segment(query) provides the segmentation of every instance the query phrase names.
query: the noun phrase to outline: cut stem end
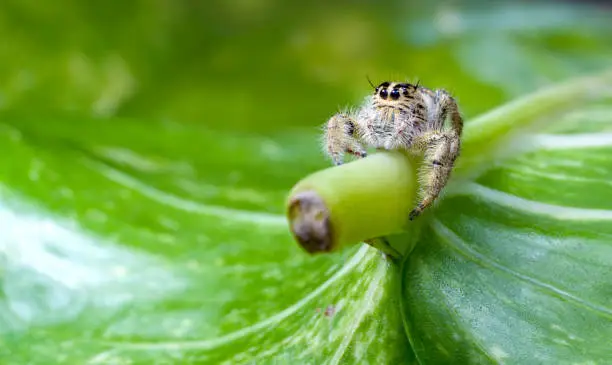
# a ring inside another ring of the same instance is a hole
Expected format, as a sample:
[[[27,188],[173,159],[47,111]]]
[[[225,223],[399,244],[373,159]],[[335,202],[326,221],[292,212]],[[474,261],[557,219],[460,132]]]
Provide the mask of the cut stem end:
[[[315,191],[303,191],[293,196],[290,201],[288,206],[291,232],[296,240],[307,252],[312,253],[329,252],[333,250],[332,237],[332,228],[329,211],[326,206],[322,198]]]
[[[286,207],[290,230],[296,241],[309,253],[326,253],[340,250],[345,247],[371,239],[401,232],[407,222],[409,213],[413,206],[416,187],[415,174],[411,160],[406,154],[395,151],[385,151],[341,165],[318,171],[304,178],[296,184],[289,195]]]

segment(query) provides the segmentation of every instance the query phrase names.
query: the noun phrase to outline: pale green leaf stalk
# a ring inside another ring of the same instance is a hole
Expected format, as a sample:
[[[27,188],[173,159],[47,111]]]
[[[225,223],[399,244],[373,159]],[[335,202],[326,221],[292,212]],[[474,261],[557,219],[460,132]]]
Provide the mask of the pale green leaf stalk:
[[[310,253],[336,251],[343,247],[374,238],[401,232],[408,220],[408,214],[412,208],[417,186],[414,165],[409,156],[399,152],[380,152],[369,157],[319,171],[303,179],[293,188],[287,203],[287,212],[291,225],[291,231],[298,242]]]
[[[598,74],[569,80],[566,82],[549,86],[492,110],[466,123],[463,136],[463,147],[461,157],[458,161],[457,174],[472,174],[495,158],[504,156],[504,152],[514,152],[502,142],[522,137],[536,131],[547,125],[540,125],[541,120],[552,116],[557,117],[573,108],[579,107],[581,103],[600,98],[604,95],[612,96],[612,70],[607,70]]]
[[[316,172],[299,181],[292,190],[287,201],[287,213],[292,233],[299,244],[309,253],[330,252],[371,239],[405,231],[408,223],[407,218],[415,203],[415,193],[418,187],[416,176],[416,163],[408,155],[397,152],[380,151],[376,154],[350,163]],[[538,91],[494,110],[466,123],[462,153],[454,174],[458,177],[469,176],[494,159],[503,157],[499,150],[510,140],[520,140],[522,136],[535,132],[541,119],[567,110],[591,99],[601,98],[602,94],[612,95],[612,70],[597,75],[579,78]]]

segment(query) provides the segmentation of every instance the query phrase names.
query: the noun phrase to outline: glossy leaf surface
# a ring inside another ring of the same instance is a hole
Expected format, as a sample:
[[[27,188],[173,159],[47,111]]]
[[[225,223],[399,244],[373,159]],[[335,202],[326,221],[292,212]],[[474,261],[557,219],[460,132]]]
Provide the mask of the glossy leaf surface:
[[[397,239],[417,239],[417,247],[400,268],[382,259],[379,253],[363,245],[332,255],[311,257],[302,252],[289,235],[283,212],[285,196],[296,180],[327,165],[319,149],[319,125],[341,105],[358,102],[370,89],[364,77],[421,79],[425,85],[452,90],[468,120],[534,90],[609,65],[612,57],[610,14],[603,8],[562,5],[447,6],[428,2],[410,7],[399,1],[384,7],[366,1],[352,7],[315,1],[308,11],[290,2],[259,1],[163,2],[109,2],[104,9],[82,1],[64,0],[61,6],[11,0],[0,5],[0,29],[6,36],[0,57],[0,364],[245,364],[300,363],[319,364],[506,363],[606,363],[611,357],[612,270],[612,188],[612,110],[609,95],[593,95],[589,103],[554,111],[532,131],[515,136],[505,159],[490,162],[474,180],[457,182],[437,208],[421,220],[421,237],[411,232]],[[488,152],[472,150],[462,158],[469,159]]]

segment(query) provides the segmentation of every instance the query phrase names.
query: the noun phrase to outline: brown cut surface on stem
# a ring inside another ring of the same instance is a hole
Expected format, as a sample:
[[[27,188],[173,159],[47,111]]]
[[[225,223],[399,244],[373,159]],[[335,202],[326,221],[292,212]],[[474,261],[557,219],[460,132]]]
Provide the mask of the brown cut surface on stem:
[[[329,211],[321,197],[315,191],[304,191],[293,196],[289,203],[289,215],[291,224],[290,228],[294,237],[301,246],[309,253],[328,252],[332,250],[332,230]]]

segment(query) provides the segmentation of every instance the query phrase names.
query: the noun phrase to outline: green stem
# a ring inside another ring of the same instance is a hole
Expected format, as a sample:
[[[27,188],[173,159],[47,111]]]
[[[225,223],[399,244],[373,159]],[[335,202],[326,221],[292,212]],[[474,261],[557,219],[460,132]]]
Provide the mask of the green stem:
[[[340,166],[328,168],[314,173],[304,178],[294,186],[287,202],[287,213],[291,230],[296,240],[310,253],[330,252],[374,238],[402,232],[408,220],[409,213],[413,207],[415,194],[417,187],[415,172],[410,157],[400,152],[379,152],[366,158],[357,160]]]
[[[590,100],[601,98],[603,94],[612,95],[612,69],[597,74],[573,79],[543,89],[519,98],[467,122],[463,133],[461,157],[458,159],[457,174],[471,173],[477,170],[478,166],[484,166],[491,160],[498,157],[497,150],[509,150],[503,144],[503,140],[511,140],[513,136],[534,133],[533,127],[544,119],[546,123],[554,122],[554,117]]]

